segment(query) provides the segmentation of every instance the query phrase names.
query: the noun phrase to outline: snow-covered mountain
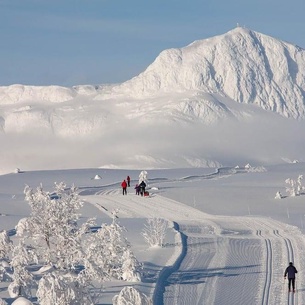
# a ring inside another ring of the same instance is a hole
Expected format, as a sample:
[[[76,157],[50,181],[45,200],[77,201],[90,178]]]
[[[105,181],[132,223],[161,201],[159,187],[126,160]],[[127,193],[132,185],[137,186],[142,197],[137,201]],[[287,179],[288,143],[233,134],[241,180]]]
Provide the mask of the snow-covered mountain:
[[[5,150],[0,151],[0,158],[3,162],[0,169],[27,166],[31,168],[73,166],[77,166],[156,167],[214,166],[243,162],[274,162],[297,159],[304,155],[305,149],[301,141],[305,115],[305,50],[293,45],[248,29],[237,27],[226,34],[195,42],[183,48],[164,50],[143,73],[121,84],[96,86],[86,85],[68,88],[56,86],[43,87],[18,85],[0,87],[0,136]],[[55,156],[63,158],[61,165],[56,160]],[[37,147],[42,147],[43,153],[38,152]]]
[[[149,67],[144,72],[114,89],[123,92],[128,92],[133,96],[148,96],[162,92],[179,92],[189,90],[203,91],[212,95],[218,94],[226,96],[239,103],[254,104],[264,109],[276,112],[286,117],[304,118],[305,110],[305,50],[293,45],[245,28],[238,27],[223,35],[203,40],[196,41],[186,47],[177,49],[170,49],[163,51]]]

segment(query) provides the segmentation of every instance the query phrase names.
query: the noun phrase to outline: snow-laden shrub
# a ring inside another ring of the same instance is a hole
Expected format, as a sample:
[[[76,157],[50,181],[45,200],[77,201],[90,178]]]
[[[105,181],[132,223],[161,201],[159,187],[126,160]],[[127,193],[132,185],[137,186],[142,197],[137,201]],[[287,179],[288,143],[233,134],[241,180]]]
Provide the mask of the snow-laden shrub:
[[[7,231],[3,230],[5,231],[0,232],[0,260],[5,260],[9,258],[9,255],[12,249],[12,245],[13,245],[7,232]]]
[[[28,223],[28,218],[22,218],[22,220],[21,218],[15,227],[16,233],[17,236],[21,236],[25,235],[28,230],[29,232]]]
[[[133,287],[125,287],[120,291],[119,295],[117,295],[112,299],[113,303],[113,305],[151,305],[153,304],[151,300],[144,294],[139,291]]]
[[[275,196],[275,199],[282,199],[283,198],[281,193],[278,191]]]
[[[302,185],[303,175],[299,175],[297,179],[298,180],[296,180],[289,178],[284,181],[290,186],[287,186],[286,188],[286,192],[288,192],[290,196],[294,197],[295,196],[299,196],[305,188]]]
[[[147,222],[142,232],[142,236],[144,237],[146,241],[151,247],[155,246],[159,246],[162,247],[166,235],[166,231],[168,227],[168,223],[166,220],[159,218],[149,218],[151,219],[147,219]]]
[[[141,280],[141,276],[140,271],[142,268],[142,266],[138,261],[130,249],[126,249],[128,250],[123,253],[123,255],[122,262],[123,260],[122,269],[122,279],[126,281],[135,282],[140,282]]]
[[[13,271],[9,263],[5,260],[1,260],[0,263],[0,281],[2,282],[11,281],[12,279],[12,275]]]
[[[63,274],[55,271],[48,274],[41,278],[38,285],[37,296],[40,305],[94,305],[93,301],[91,298],[89,289],[84,285],[80,282],[76,276],[70,273]]]
[[[34,262],[37,263],[38,259],[34,251],[28,246],[24,244],[23,240],[20,240],[19,244],[13,248],[12,258],[11,265],[13,269],[13,274],[12,276],[13,282],[9,285],[8,290],[11,297],[23,296],[32,297],[32,290],[36,285],[32,273],[29,272],[27,266]]]
[[[127,240],[123,237],[122,233],[124,230],[117,221],[116,213],[114,211],[112,223],[110,225],[104,224],[99,230],[84,241],[84,246],[86,258],[84,271],[87,277],[100,281],[104,281],[106,279],[124,279],[129,281],[133,281],[138,278],[138,273],[140,273],[141,267],[140,263],[136,259],[130,249],[130,246]]]
[[[8,257],[8,255],[12,248],[12,241],[11,241],[9,236],[6,230],[5,230],[1,232],[0,233],[0,259],[4,259]]]

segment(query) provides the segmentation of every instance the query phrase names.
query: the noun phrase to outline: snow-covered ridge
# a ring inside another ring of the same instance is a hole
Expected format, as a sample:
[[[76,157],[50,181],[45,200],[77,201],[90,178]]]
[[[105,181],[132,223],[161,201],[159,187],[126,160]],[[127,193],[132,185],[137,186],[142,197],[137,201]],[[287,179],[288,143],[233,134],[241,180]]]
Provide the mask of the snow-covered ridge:
[[[238,27],[225,34],[208,39],[196,41],[183,48],[177,49],[170,49],[163,51],[149,67],[141,74],[115,88],[115,92],[125,92],[133,96],[143,97],[162,92],[176,92],[188,90],[199,90],[210,93],[220,93],[240,103],[255,104],[267,110],[276,112],[286,117],[304,118],[305,114],[305,50],[293,45],[248,29]]]
[[[58,103],[73,99],[76,95],[73,89],[57,86],[33,86],[17,85],[18,84],[4,87],[0,87],[0,105],[7,104],[15,104],[20,102],[31,101],[39,101],[56,102]]]

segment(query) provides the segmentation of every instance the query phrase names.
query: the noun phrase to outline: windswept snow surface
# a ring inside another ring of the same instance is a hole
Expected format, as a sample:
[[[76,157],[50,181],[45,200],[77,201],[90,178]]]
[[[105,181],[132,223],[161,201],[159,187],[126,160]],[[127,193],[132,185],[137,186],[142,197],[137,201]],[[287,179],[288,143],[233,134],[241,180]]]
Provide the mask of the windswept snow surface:
[[[24,201],[22,192],[25,184],[35,187],[41,182],[46,189],[52,188],[54,181],[65,181],[68,185],[74,183],[79,187],[79,192],[85,203],[81,213],[85,217],[96,216],[98,223],[110,221],[113,209],[118,209],[119,222],[127,229],[126,235],[138,259],[144,263],[144,275],[141,283],[128,283],[121,281],[107,283],[101,304],[111,304],[111,300],[124,286],[133,285],[152,298],[155,305],[190,304],[242,305],[247,304],[303,304],[305,300],[304,289],[305,271],[304,200],[304,195],[289,197],[285,191],[287,178],[295,179],[305,172],[305,163],[296,163],[264,167],[239,166],[239,168],[221,168],[217,170],[199,168],[195,169],[148,170],[148,183],[149,197],[136,196],[133,188],[138,181],[140,171],[127,170],[94,169],[26,172],[0,176],[0,187],[1,229],[6,229],[14,240],[14,227],[19,219],[29,215],[29,210]],[[149,217],[159,217],[170,221],[164,248],[149,248],[141,234],[145,221]],[[288,295],[287,282],[284,282],[283,273],[289,261],[293,261],[299,272],[297,276],[297,293]],[[121,182],[128,175],[132,178],[127,196],[123,196],[120,187]],[[3,288],[0,293],[0,297],[12,302]],[[278,191],[282,193],[284,199],[273,199]],[[98,174],[102,179],[93,179]],[[4,289],[7,284],[2,282]]]

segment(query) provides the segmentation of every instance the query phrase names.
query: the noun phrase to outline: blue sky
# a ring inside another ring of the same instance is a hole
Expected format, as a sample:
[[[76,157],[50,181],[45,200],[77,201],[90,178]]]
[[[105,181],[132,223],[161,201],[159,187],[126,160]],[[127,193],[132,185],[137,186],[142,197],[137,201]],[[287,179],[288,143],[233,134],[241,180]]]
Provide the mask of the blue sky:
[[[305,0],[284,1],[280,0],[174,0],[153,1],[141,0],[72,0],[0,0],[0,86],[15,84],[38,85],[56,85],[69,86],[83,84],[97,84],[123,82],[142,72],[158,55],[164,49],[186,46],[195,40],[207,38],[227,32],[235,27],[237,23],[251,29],[300,46],[305,49]]]

